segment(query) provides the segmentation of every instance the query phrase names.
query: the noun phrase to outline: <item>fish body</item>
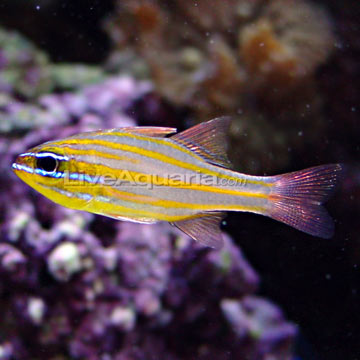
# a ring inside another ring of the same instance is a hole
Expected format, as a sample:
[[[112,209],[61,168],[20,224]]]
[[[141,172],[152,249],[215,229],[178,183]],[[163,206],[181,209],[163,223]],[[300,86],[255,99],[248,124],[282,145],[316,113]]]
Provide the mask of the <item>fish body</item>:
[[[214,248],[221,248],[222,240],[219,225],[226,211],[245,211],[265,215],[286,223],[315,236],[330,237],[333,231],[333,223],[321,204],[333,190],[342,168],[339,164],[324,165],[285,175],[264,177],[247,175],[231,170],[226,154],[226,132],[231,118],[223,117],[200,124],[181,133],[176,133],[176,128],[142,127],[123,128],[77,134],[68,138],[45,143],[19,155],[12,167],[17,175],[36,190],[55,202],[64,206],[118,219],[146,223],[165,221],[175,225],[194,239]]]

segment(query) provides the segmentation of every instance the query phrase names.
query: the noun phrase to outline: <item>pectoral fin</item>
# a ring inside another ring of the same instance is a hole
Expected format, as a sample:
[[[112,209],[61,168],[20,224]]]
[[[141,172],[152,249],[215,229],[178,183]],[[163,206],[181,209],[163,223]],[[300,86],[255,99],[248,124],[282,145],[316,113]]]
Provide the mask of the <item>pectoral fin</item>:
[[[181,221],[176,222],[172,223],[182,231],[195,240],[207,246],[211,247],[215,249],[220,249],[223,245],[223,240],[220,228],[220,223],[224,217],[226,213],[218,212],[212,213],[205,213],[203,216]]]

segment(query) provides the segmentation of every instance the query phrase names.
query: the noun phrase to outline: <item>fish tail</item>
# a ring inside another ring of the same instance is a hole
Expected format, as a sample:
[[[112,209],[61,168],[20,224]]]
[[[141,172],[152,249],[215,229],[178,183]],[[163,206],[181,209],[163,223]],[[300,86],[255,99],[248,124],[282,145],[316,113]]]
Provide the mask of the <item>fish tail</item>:
[[[331,238],[334,231],[334,222],[322,204],[328,200],[335,188],[343,169],[342,164],[328,164],[314,167],[273,177],[274,181],[274,185],[269,196],[269,209],[267,215],[276,220],[280,221],[306,233],[323,238]]]

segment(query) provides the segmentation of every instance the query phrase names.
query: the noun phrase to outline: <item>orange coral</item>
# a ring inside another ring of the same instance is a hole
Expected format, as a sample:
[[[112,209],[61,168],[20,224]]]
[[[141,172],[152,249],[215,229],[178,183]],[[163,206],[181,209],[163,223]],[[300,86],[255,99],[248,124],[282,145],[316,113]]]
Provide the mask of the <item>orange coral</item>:
[[[333,38],[328,18],[320,8],[302,1],[286,0],[275,0],[270,3],[259,20],[244,28],[240,33],[240,55],[252,78],[253,82],[258,86],[273,87],[288,90],[312,76],[317,66],[325,61],[331,51]]]
[[[136,23],[140,26],[140,32],[144,33],[146,32],[150,32],[156,29],[161,21],[160,13],[159,9],[155,4],[151,4],[143,3],[133,7],[133,11],[135,18]]]
[[[242,58],[254,81],[254,76],[261,77],[261,82],[279,86],[286,86],[296,78],[301,70],[296,57],[294,53],[276,37],[270,23],[265,21],[261,21],[255,26],[250,27],[240,34],[243,39],[241,49]]]

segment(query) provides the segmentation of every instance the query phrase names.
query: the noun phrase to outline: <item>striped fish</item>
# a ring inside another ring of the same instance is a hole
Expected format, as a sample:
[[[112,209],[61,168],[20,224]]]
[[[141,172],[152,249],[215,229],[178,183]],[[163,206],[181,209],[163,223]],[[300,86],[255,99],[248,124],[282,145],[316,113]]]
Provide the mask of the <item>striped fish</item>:
[[[17,176],[40,193],[57,203],[67,207],[118,219],[144,223],[168,222],[176,226],[195,240],[214,248],[222,247],[222,239],[219,225],[226,211],[243,211],[265,215],[312,235],[327,238],[333,235],[333,221],[321,205],[329,197],[343,168],[340,164],[323,165],[279,176],[252,176],[232,171],[226,155],[226,134],[230,121],[229,117],[222,117],[198,125],[180,133],[176,133],[176,129],[160,127],[133,127],[83,133],[63,139],[42,144],[18,156],[12,167]]]

